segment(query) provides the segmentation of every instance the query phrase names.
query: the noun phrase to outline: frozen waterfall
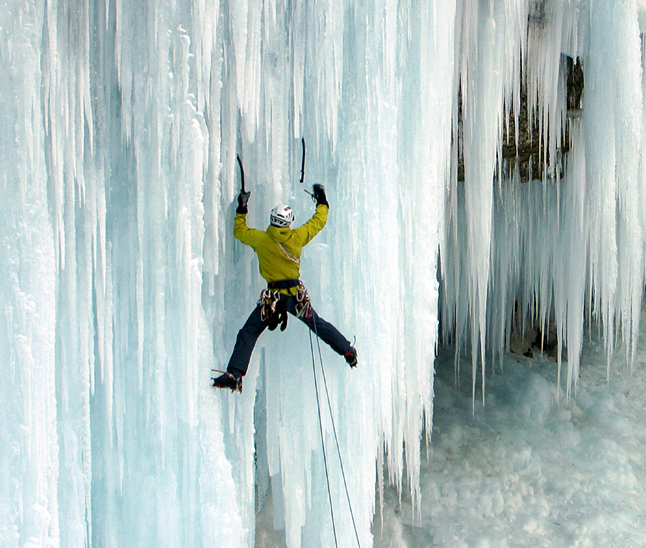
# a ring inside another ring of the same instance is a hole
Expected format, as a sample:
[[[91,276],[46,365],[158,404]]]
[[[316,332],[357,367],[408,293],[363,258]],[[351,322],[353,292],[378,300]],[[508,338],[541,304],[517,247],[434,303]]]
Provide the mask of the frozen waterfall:
[[[388,485],[411,496],[414,519],[421,522],[421,456],[433,426],[434,363],[439,345],[453,348],[456,371],[470,363],[472,404],[486,402],[487,376],[499,370],[513,339],[535,333],[538,345],[556,344],[557,398],[564,407],[577,391],[584,334],[597,325],[602,334],[609,375],[616,349],[629,370],[635,365],[644,285],[646,208],[644,79],[646,6],[636,0],[235,1],[191,0],[6,0],[0,8],[0,261],[0,545],[4,547],[288,547],[373,546],[373,524]],[[331,207],[327,228],[305,249],[301,274],[318,312],[356,342],[360,366],[354,371],[323,344],[321,364],[313,357],[308,330],[293,317],[287,331],[262,334],[240,395],[210,387],[211,369],[225,369],[236,335],[264,287],[253,251],[233,239],[232,225],[240,179],[235,155],[243,158],[250,199],[249,225],[265,229],[270,209],[280,201],[292,204],[299,225],[315,210],[307,191],[313,183],[325,184]],[[330,397],[317,406],[313,372],[323,367]],[[307,144],[305,184],[299,183],[303,137]]]

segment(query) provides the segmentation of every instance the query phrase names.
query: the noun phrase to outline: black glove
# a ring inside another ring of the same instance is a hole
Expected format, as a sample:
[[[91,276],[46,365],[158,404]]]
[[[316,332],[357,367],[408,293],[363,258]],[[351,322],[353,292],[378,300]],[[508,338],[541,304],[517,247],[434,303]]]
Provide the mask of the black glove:
[[[313,187],[313,195],[318,205],[325,205],[329,207],[329,205],[327,201],[325,189],[324,185],[319,184],[315,184]]]
[[[246,192],[241,191],[238,197],[238,206],[236,210],[236,214],[248,214],[248,208],[247,206],[251,192],[250,191]]]
[[[274,331],[279,324],[282,332],[286,329],[288,320],[288,316],[286,308],[284,302],[279,300],[273,313],[268,320],[268,327],[270,331]]]

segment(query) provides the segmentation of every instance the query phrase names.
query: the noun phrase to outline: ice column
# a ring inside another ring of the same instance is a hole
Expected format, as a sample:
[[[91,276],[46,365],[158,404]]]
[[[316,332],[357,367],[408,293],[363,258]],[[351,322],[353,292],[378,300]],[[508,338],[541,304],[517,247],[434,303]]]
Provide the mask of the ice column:
[[[526,34],[527,5],[516,2],[495,1],[490,3],[466,2],[462,4],[461,17],[460,70],[461,124],[464,164],[464,200],[466,227],[466,252],[467,260],[466,285],[468,292],[468,301],[459,305],[468,307],[471,341],[473,393],[475,399],[477,363],[479,354],[482,367],[482,395],[484,399],[484,382],[487,324],[487,305],[490,269],[494,179],[498,157],[501,152],[502,127],[505,102],[509,105],[514,92],[519,90],[518,67],[520,63],[520,45]],[[458,330],[462,332],[464,328],[458,325]]]
[[[0,329],[0,545],[9,548],[24,546],[57,546],[59,541],[59,515],[57,498],[59,445],[54,387],[55,334],[55,296],[56,290],[54,244],[48,211],[46,160],[43,147],[44,131],[41,103],[41,82],[40,51],[44,6],[18,2],[6,2],[0,10],[0,195],[0,301],[2,308]]]
[[[202,537],[215,539],[213,513],[231,512],[228,534],[220,530],[218,540],[232,547],[241,541],[241,522],[217,411],[209,398],[206,426],[200,429],[200,396],[212,396],[208,386],[211,347],[201,302],[205,207],[204,177],[219,175],[219,163],[208,169],[212,142],[219,146],[219,117],[211,116],[217,139],[210,141],[206,119],[196,106],[217,103],[220,65],[215,28],[200,18],[195,32],[201,56],[196,70],[191,52],[189,4],[98,2],[9,3],[2,8],[2,114],[4,132],[2,143],[2,242],[3,303],[7,303],[0,338],[6,360],[0,382],[8,418],[3,430],[3,470],[9,470],[11,490],[2,492],[2,544],[52,546],[199,545]],[[220,190],[209,184],[209,223],[219,223],[213,204]],[[195,13],[208,19],[215,11],[209,2],[197,4]],[[217,254],[210,256],[212,269],[217,267]]]
[[[591,4],[590,19],[590,46],[586,70],[586,91],[584,105],[584,116],[588,182],[590,189],[588,208],[592,215],[590,239],[590,264],[594,296],[599,308],[599,318],[603,325],[609,360],[613,352],[615,324],[621,329],[626,359],[631,365],[635,354],[643,288],[643,223],[639,189],[643,184],[640,160],[642,132],[641,44],[635,2],[601,2]]]

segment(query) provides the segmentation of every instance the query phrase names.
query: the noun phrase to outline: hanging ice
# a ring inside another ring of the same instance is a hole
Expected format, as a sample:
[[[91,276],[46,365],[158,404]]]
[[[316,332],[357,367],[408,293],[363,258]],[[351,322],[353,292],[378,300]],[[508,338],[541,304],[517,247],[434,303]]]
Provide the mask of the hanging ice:
[[[486,377],[518,331],[537,326],[546,340],[551,327],[557,334],[559,368],[566,348],[567,373],[559,382],[566,398],[576,387],[584,328],[592,319],[602,324],[609,362],[617,339],[630,366],[635,356],[644,279],[643,52],[644,7],[635,1],[552,0],[312,2],[121,1],[87,2],[8,0],[0,9],[0,292],[2,296],[0,392],[0,545],[5,546],[253,546],[256,536],[256,510],[271,516],[287,547],[349,545],[371,546],[371,524],[386,482],[410,491],[417,512],[421,496],[419,472],[422,435],[432,430],[434,357],[439,338],[456,343],[456,367],[464,356],[471,359],[474,402],[485,399]],[[355,372],[325,347],[322,351],[334,427],[322,392],[321,440],[308,332],[294,319],[286,335],[265,334],[257,346],[242,396],[212,391],[210,369],[224,369],[236,334],[262,287],[253,253],[233,240],[231,227],[238,188],[237,153],[243,158],[251,197],[249,224],[264,229],[270,207],[287,200],[304,222],[314,207],[303,190],[313,183],[325,183],[331,205],[329,224],[305,252],[302,274],[318,311],[357,339],[360,366]],[[300,186],[301,138],[307,141],[306,181]],[[323,444],[327,449],[334,525],[328,501]]]

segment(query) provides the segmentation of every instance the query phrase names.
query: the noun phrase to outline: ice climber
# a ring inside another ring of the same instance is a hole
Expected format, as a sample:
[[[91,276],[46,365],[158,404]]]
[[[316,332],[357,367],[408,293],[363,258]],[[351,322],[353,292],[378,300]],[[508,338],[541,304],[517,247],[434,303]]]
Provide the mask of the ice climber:
[[[292,230],[291,225],[294,219],[294,213],[288,205],[279,204],[270,213],[270,225],[266,231],[249,228],[246,223],[250,193],[243,190],[239,195],[234,227],[234,236],[244,244],[251,246],[258,255],[260,273],[268,283],[267,289],[263,290],[257,305],[238,334],[234,348],[225,373],[213,380],[213,386],[242,391],[242,377],[246,374],[251,356],[258,338],[268,326],[272,331],[280,324],[283,331],[287,326],[287,312],[297,317],[336,352],[344,357],[351,368],[357,366],[357,352],[348,340],[331,324],[319,316],[311,306],[307,290],[300,279],[300,259],[302,250],[326,225],[329,206],[323,185],[315,184],[313,188],[313,196],[317,203],[315,215],[303,225]]]

